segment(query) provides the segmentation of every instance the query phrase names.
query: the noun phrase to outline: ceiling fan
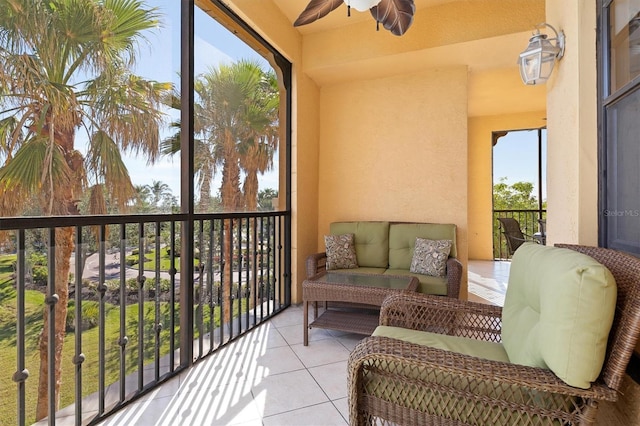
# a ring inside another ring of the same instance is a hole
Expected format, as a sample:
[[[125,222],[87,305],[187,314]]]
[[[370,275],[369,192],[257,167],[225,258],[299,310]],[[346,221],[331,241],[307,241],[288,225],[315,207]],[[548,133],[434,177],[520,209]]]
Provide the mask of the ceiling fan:
[[[415,10],[414,0],[311,0],[303,11],[296,20],[293,25],[298,26],[309,24],[323,17],[344,3],[347,4],[349,16],[351,7],[361,11],[369,10],[371,14],[376,21],[378,26],[381,22],[384,28],[395,35],[399,36],[405,33],[413,22],[413,17]]]

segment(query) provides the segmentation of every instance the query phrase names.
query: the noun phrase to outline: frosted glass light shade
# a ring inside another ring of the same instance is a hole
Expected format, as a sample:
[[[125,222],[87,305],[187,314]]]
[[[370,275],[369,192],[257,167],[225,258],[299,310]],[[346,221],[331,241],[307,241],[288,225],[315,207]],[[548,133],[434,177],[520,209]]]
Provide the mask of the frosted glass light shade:
[[[377,5],[382,0],[345,0],[348,6],[352,7],[361,12],[366,11]]]
[[[548,24],[544,23],[538,25],[537,28],[548,27],[554,31],[556,37],[549,39],[546,34],[541,34],[538,29],[530,39],[527,48],[520,55],[518,61],[521,77],[523,82],[528,85],[534,85],[546,82],[552,73],[556,60],[561,59],[564,53],[564,33],[561,31],[559,35],[556,30]]]

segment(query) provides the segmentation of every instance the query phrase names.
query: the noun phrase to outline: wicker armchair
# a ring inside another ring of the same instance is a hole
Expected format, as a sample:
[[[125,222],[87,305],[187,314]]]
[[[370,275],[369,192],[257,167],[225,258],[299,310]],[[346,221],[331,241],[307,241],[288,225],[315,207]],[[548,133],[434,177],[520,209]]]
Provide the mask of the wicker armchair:
[[[348,361],[348,375],[350,424],[453,425],[473,424],[478,425],[594,424],[599,401],[616,401],[620,384],[640,333],[640,259],[610,249],[568,245],[557,245],[587,254],[606,266],[614,276],[618,288],[615,317],[609,335],[605,361],[599,377],[588,389],[580,389],[567,385],[549,370],[487,360],[385,337],[368,337],[356,346]],[[382,306],[380,324],[497,342],[501,340],[501,308],[472,302],[414,294],[399,294],[387,298]]]

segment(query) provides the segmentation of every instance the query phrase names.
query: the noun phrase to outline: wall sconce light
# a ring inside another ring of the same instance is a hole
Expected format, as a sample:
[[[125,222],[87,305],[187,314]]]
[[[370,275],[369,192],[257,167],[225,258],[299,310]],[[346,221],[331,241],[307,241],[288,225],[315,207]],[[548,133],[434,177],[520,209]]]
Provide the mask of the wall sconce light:
[[[565,36],[562,30],[558,33],[555,28],[546,23],[541,23],[536,26],[536,30],[530,38],[528,46],[520,55],[518,60],[521,77],[524,83],[528,85],[533,85],[546,82],[552,72],[556,59],[559,60],[563,57],[565,44]],[[549,39],[547,34],[540,33],[540,28],[549,27],[554,32],[555,37]]]

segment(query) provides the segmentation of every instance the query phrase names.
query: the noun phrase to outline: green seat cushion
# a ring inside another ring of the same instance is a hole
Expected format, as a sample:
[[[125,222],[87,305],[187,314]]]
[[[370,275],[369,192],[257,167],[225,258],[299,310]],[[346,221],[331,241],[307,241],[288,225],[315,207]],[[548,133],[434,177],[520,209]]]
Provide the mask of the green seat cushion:
[[[509,358],[502,344],[501,343],[482,341],[463,337],[446,335],[397,327],[385,326],[378,326],[372,335],[392,338],[416,344],[463,354],[489,360],[504,362],[509,362]]]
[[[358,221],[354,222],[334,222],[330,224],[330,233],[334,235],[347,234],[354,234],[355,247],[358,266],[363,267],[368,267],[387,268],[389,259],[389,222]]]
[[[386,274],[404,276],[410,275],[411,276],[415,276],[419,281],[417,292],[426,294],[439,295],[447,296],[447,277],[437,277],[421,274],[413,273],[408,270],[400,269],[387,269],[384,273]]]
[[[402,269],[409,270],[413,256],[417,237],[434,240],[451,240],[452,244],[450,254],[451,258],[457,256],[455,240],[456,238],[456,225],[452,224],[410,223],[392,223],[389,228],[389,268],[394,269]]]
[[[512,259],[508,284],[503,311],[502,341],[512,363],[551,369],[557,376],[571,386],[587,389],[595,381],[601,370],[605,355],[608,336],[614,315],[617,291],[614,278],[607,268],[592,258],[572,250],[525,242],[515,253]]]

